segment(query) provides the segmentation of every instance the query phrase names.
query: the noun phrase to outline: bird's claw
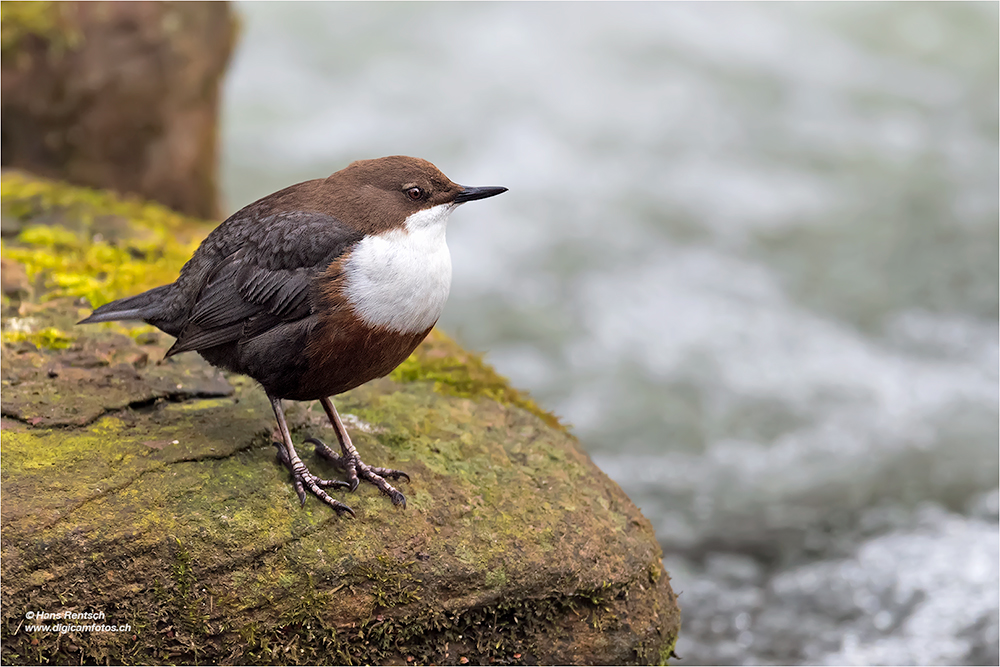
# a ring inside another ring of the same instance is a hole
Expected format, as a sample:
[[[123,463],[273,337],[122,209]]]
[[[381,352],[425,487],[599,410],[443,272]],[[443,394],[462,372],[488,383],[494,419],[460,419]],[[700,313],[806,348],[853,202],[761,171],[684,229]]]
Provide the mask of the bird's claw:
[[[389,494],[388,494],[390,498],[392,503],[397,506],[401,506],[404,510],[406,507],[406,499],[404,495],[397,490],[393,488]]]
[[[323,489],[332,487],[337,488],[350,488],[349,484],[340,480],[326,480],[314,475],[304,468],[302,472],[296,472],[289,462],[288,456],[283,445],[278,442],[271,443],[277,448],[279,460],[291,470],[293,486],[300,501],[300,505],[304,506],[306,498],[305,487],[309,487],[310,491],[325,503],[332,507],[339,515],[348,514],[355,517],[354,511],[347,505],[331,497]]]
[[[319,438],[310,437],[304,441],[315,445],[315,452],[329,461],[348,474],[348,489],[353,492],[359,485],[361,478],[377,487],[382,493],[388,496],[394,505],[406,508],[406,499],[403,494],[387,482],[385,478],[389,478],[394,480],[405,479],[408,483],[411,479],[407,473],[392,469],[369,466],[362,461],[355,451],[352,455],[337,454]]]

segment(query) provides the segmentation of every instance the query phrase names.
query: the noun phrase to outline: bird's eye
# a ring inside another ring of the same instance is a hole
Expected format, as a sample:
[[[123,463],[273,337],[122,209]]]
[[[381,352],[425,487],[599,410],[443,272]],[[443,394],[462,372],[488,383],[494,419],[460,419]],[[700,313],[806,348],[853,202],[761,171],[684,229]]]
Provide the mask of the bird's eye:
[[[412,187],[406,190],[407,195],[410,200],[417,201],[423,197],[423,190],[418,187]]]

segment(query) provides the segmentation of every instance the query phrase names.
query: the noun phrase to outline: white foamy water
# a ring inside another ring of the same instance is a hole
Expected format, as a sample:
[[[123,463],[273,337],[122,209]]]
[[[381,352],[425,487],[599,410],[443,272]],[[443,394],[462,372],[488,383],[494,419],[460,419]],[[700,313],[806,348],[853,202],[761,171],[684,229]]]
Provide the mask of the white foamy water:
[[[570,422],[594,458],[642,508],[656,529],[684,612],[679,664],[996,664],[998,660],[998,283],[998,24],[995,4],[543,4],[249,3],[238,5],[245,28],[225,93],[223,178],[233,208],[296,181],[324,176],[354,159],[401,153],[426,157],[461,184],[509,186],[504,196],[463,206],[449,224],[455,280],[441,325]]]

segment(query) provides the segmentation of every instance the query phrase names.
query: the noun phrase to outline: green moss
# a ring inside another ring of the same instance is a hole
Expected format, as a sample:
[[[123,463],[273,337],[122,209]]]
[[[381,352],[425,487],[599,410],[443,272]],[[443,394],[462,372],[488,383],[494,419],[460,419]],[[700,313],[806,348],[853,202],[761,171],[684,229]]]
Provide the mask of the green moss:
[[[546,424],[566,432],[566,428],[555,416],[539,407],[531,398],[511,386],[506,378],[500,375],[488,364],[483,361],[482,355],[464,350],[444,333],[434,329],[428,338],[413,354],[391,373],[390,377],[398,382],[428,381],[434,383],[434,389],[439,393],[466,398],[488,398],[505,405],[511,405],[524,409],[541,418]]]
[[[485,581],[486,586],[490,588],[499,588],[504,586],[507,582],[507,576],[503,568],[498,568],[491,570],[487,573]]]
[[[415,579],[411,573],[412,561],[406,562],[400,562],[384,554],[379,554],[373,562],[363,564],[360,568],[360,572],[364,578],[372,583],[371,593],[377,610],[405,605],[420,599],[416,592],[421,581]]]
[[[39,0],[31,2],[15,2],[9,1],[0,3],[0,54],[5,59],[17,56],[17,51],[24,45],[27,38],[34,37],[46,44],[49,53],[58,56],[81,43],[82,35],[68,18],[68,3]]]
[[[162,335],[157,328],[151,325],[140,325],[131,327],[123,326],[119,327],[118,333],[122,333],[131,337],[140,345],[154,344],[160,340]]]
[[[108,191],[71,185],[16,171],[5,171],[0,186],[0,199],[5,213],[22,220],[47,217],[57,213],[69,223],[81,222],[92,223],[98,219],[110,216],[124,218],[142,228],[180,230],[189,226],[192,219],[182,215],[162,205],[131,197],[124,197]]]
[[[314,658],[345,664],[395,664],[404,661],[411,664],[458,663],[462,656],[474,664],[517,664],[545,651],[535,642],[567,615],[588,619],[588,626],[598,630],[609,623],[608,614],[585,599],[572,595],[538,598],[499,599],[495,604],[458,613],[445,612],[439,607],[428,606],[404,619],[380,615],[346,631],[330,624],[312,601],[305,601],[297,614],[288,618],[285,626],[263,628],[258,624],[247,624],[241,630],[250,663],[273,663],[284,664]],[[290,660],[281,650],[284,645],[317,647],[317,637],[324,650]],[[322,598],[319,608],[330,599]]]
[[[21,263],[30,281],[44,289],[46,298],[70,297],[86,298],[93,307],[175,280],[180,269],[210,229],[210,223],[187,218],[156,204],[120,197],[108,192],[58,183],[16,172],[5,173],[0,186],[0,202],[4,217],[14,219],[18,233],[13,243],[0,243],[0,254]]]
[[[76,338],[54,327],[47,327],[39,331],[5,330],[2,334],[2,341],[6,344],[14,344],[27,341],[39,348],[48,349],[64,349],[70,346]]]
[[[674,651],[679,635],[675,634],[670,640],[670,641],[661,648],[659,652],[659,660],[657,664],[663,666],[670,665],[672,659],[680,659],[680,657],[676,655]]]
[[[170,406],[166,409],[174,411],[194,412],[216,410],[228,406],[232,399],[226,398],[217,398],[215,399],[196,399]]]
[[[195,590],[196,583],[191,554],[179,539],[175,538],[176,550],[174,556],[172,576],[176,593],[176,600],[180,608],[182,620],[190,631],[195,632],[203,631],[205,618],[199,613]]]

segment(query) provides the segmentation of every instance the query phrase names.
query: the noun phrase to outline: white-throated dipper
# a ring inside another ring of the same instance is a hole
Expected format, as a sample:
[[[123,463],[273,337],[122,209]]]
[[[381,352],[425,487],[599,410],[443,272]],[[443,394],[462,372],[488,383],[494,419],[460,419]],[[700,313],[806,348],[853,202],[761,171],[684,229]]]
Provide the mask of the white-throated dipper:
[[[304,504],[306,488],[338,512],[354,514],[350,507],[327,494],[324,488],[345,487],[353,491],[364,478],[405,508],[405,497],[385,480],[410,479],[404,472],[365,465],[354,446],[330,398],[389,373],[410,355],[439,319],[450,289],[451,262],[445,234],[448,217],[459,204],[505,193],[505,187],[466,187],[455,184],[428,161],[403,155],[355,162],[328,177],[292,185],[240,209],[211,232],[182,269],[176,282],[98,307],[82,324],[121,320],[142,320],[177,338],[165,357],[193,349],[215,366],[250,376],[262,385],[272,405],[283,442],[276,445],[282,462],[290,469],[297,494]],[[317,452],[346,472],[349,482],[322,479],[310,473],[295,451],[280,400],[320,400],[340,442],[339,456],[320,440],[309,437]]]

